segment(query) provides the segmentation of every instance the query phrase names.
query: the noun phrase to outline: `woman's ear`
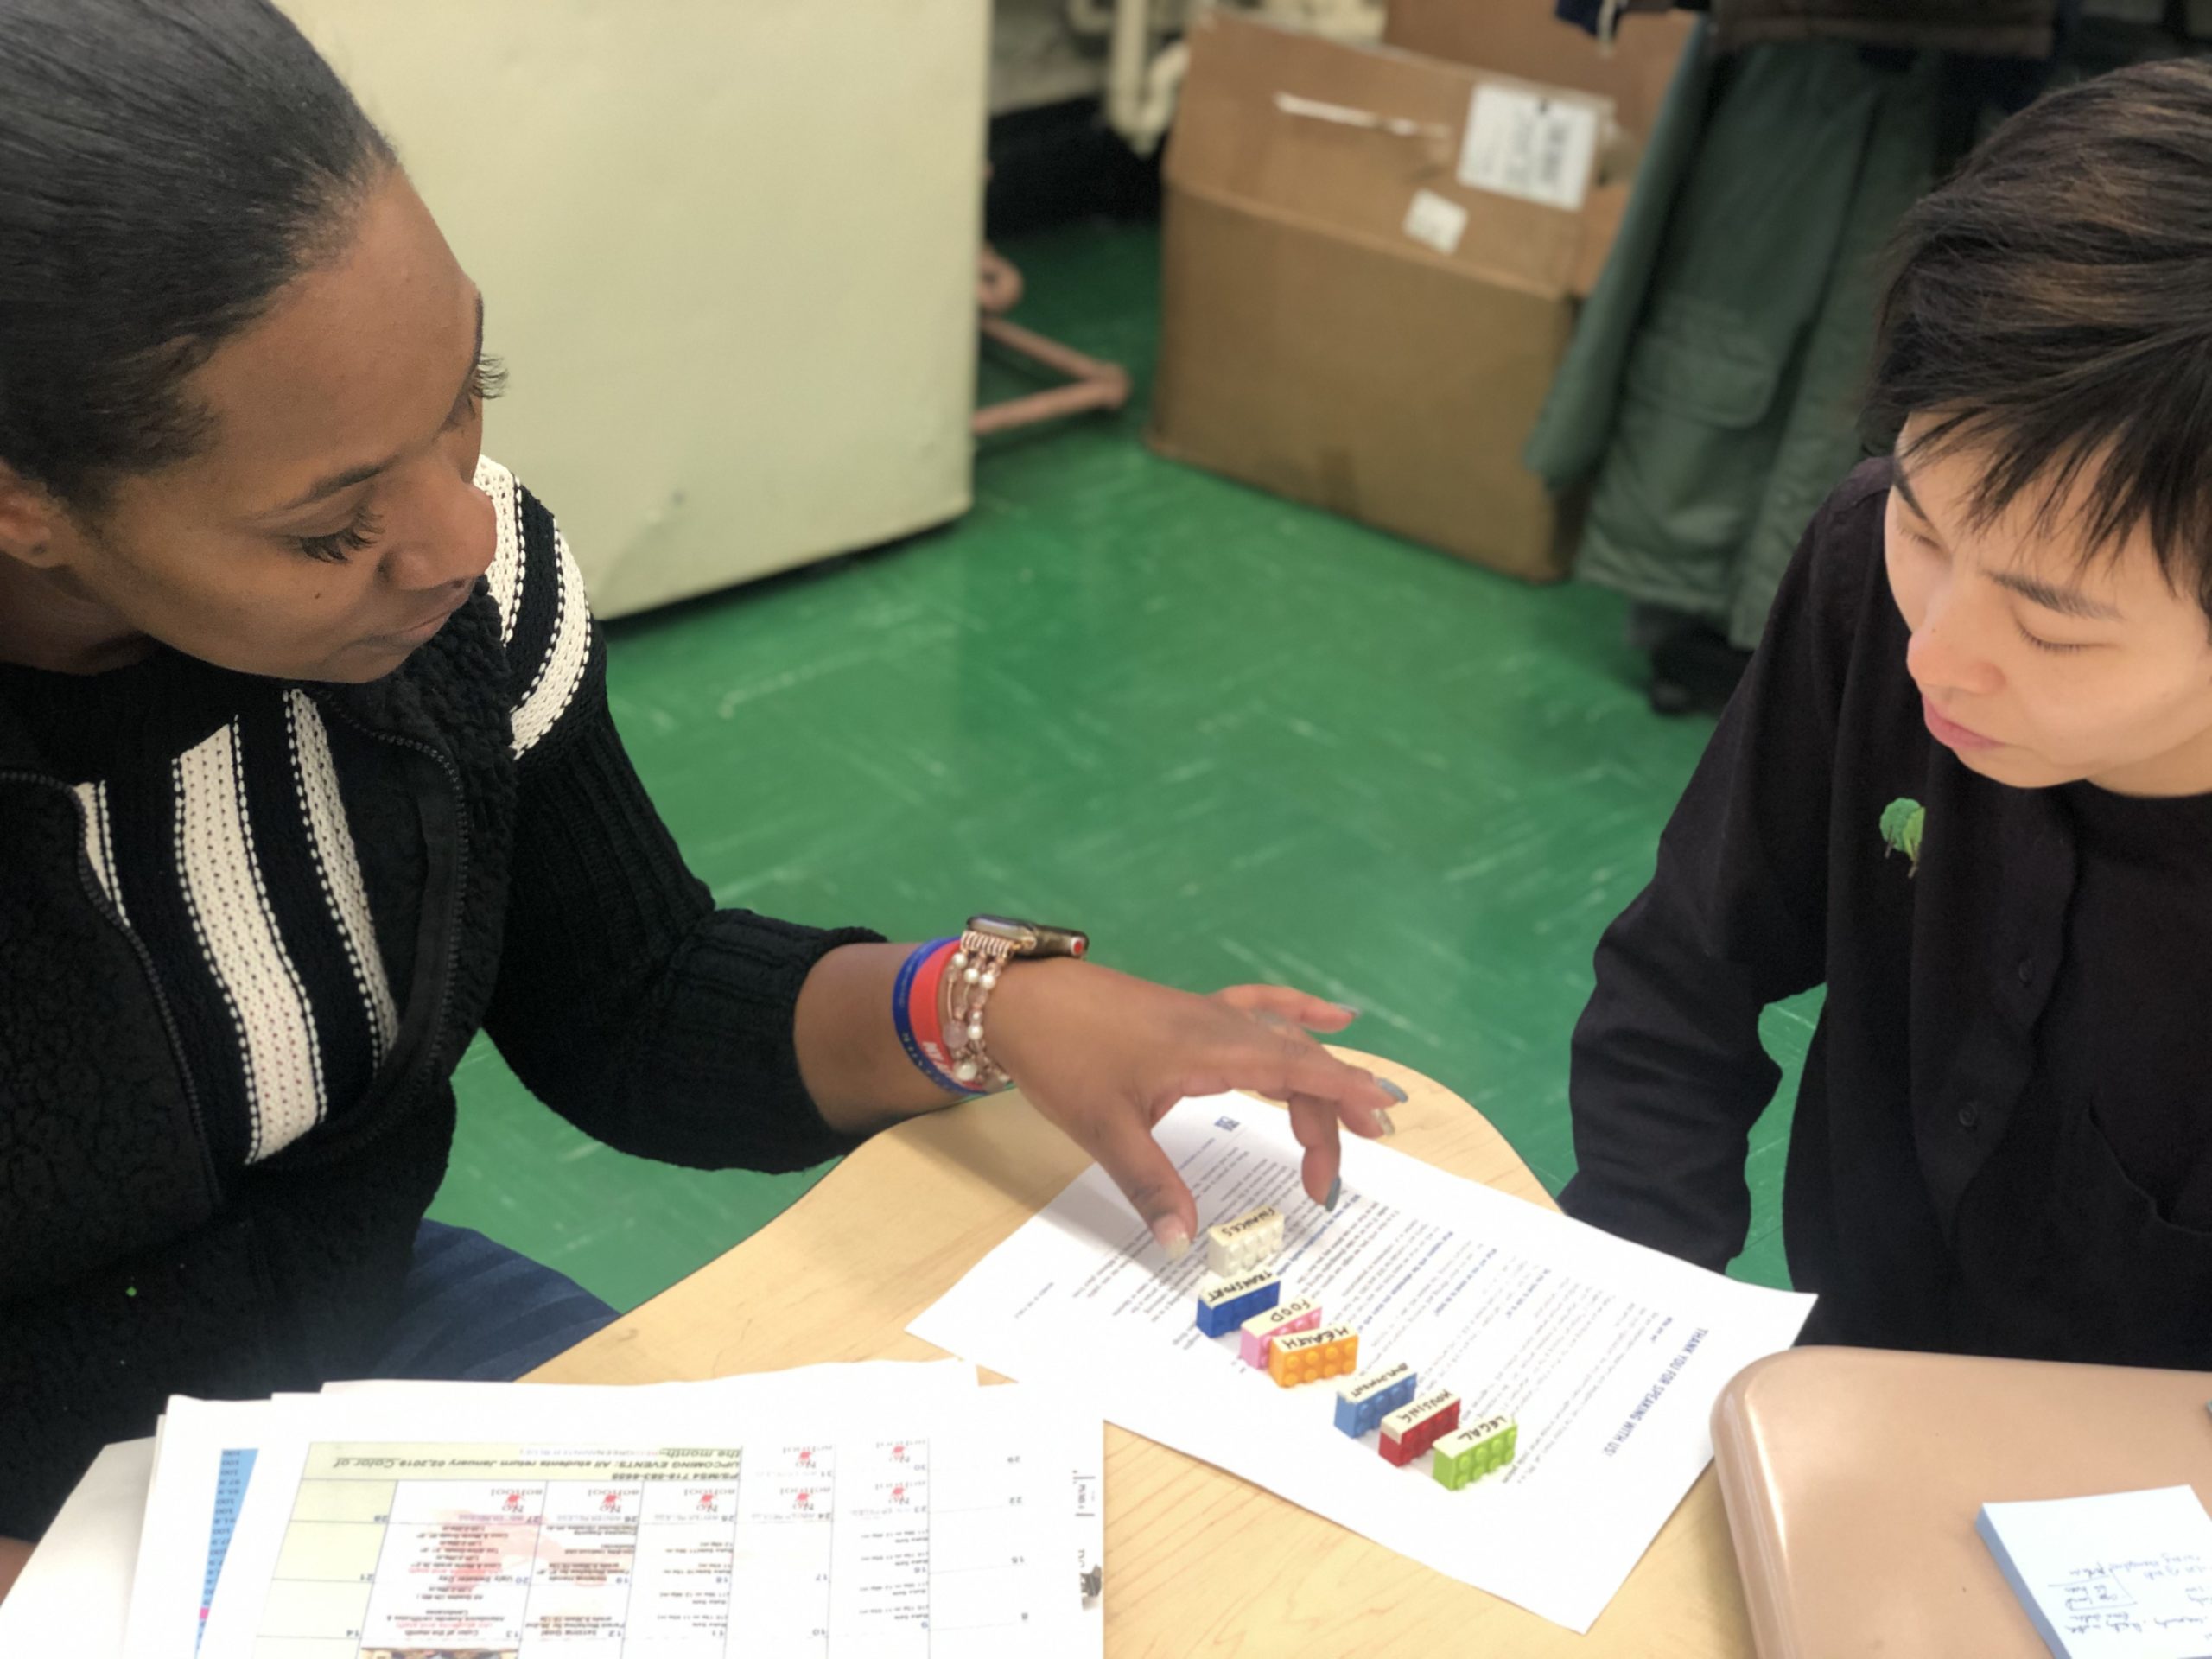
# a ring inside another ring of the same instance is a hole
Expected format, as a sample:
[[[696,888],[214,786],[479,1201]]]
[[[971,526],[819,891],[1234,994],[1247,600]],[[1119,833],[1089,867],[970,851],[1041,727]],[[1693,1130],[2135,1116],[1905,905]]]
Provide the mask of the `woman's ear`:
[[[36,569],[51,569],[61,563],[60,543],[64,518],[59,505],[48,491],[28,480],[4,461],[0,461],[0,554]]]

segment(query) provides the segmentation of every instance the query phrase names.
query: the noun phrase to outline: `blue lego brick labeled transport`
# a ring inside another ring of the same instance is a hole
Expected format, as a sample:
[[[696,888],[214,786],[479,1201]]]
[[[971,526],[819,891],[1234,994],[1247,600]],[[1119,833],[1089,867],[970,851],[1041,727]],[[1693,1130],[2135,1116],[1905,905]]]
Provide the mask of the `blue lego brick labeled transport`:
[[[1231,1279],[1219,1280],[1199,1292],[1197,1301],[1196,1327],[1205,1336],[1215,1337],[1236,1331],[1246,1319],[1276,1306],[1281,1297],[1281,1280],[1263,1271],[1253,1271]]]
[[[1412,1402],[1418,1389],[1418,1376],[1407,1363],[1401,1361],[1358,1376],[1338,1389],[1335,1408],[1334,1425],[1347,1435],[1357,1439],[1376,1429],[1384,1416]]]

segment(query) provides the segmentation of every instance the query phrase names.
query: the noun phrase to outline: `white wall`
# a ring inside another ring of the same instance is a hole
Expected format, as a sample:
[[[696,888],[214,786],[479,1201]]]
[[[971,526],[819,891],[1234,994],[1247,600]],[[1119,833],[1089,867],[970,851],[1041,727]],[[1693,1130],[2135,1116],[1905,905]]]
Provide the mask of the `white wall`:
[[[512,390],[491,411],[486,443],[558,512],[603,614],[633,610],[911,531],[957,515],[969,505],[975,355],[973,281],[980,223],[988,0],[283,0],[386,129],[463,262],[486,292],[488,346],[508,359]]]

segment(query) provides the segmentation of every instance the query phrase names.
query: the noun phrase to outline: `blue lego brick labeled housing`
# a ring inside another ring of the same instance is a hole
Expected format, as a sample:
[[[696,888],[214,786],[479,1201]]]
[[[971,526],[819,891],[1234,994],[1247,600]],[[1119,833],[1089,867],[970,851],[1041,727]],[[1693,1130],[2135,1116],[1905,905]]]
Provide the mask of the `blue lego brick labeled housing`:
[[[1263,1271],[1256,1271],[1219,1281],[1200,1291],[1197,1302],[1196,1327],[1209,1338],[1236,1331],[1244,1320],[1276,1306],[1281,1297],[1281,1280]]]
[[[1346,1434],[1357,1439],[1376,1428],[1384,1416],[1410,1403],[1417,1392],[1419,1376],[1407,1363],[1402,1361],[1361,1375],[1338,1389],[1335,1409],[1335,1427]]]

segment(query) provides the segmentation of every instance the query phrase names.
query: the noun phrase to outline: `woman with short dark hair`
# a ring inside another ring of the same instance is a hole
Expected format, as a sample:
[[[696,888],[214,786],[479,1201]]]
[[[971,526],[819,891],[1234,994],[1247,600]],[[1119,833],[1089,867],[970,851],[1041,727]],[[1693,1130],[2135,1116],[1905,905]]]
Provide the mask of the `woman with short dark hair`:
[[[480,1028],[550,1106],[612,1146],[696,1167],[803,1168],[849,1148],[873,1129],[1011,1081],[1114,1175],[1170,1256],[1189,1248],[1195,1206],[1150,1130],[1179,1096],[1243,1086],[1290,1101],[1313,1200],[1334,1204],[1339,1125],[1386,1133],[1391,1090],[1331,1057],[1298,1027],[1339,1030],[1350,1011],[1271,987],[1196,998],[1094,967],[1064,931],[976,918],[957,940],[912,948],[715,909],[652,809],[608,715],[603,645],[550,512],[479,447],[497,374],[482,353],[484,304],[377,130],[316,53],[266,0],[0,0],[0,1535],[35,1538],[102,1443],[149,1432],[167,1395],[250,1396],[354,1374],[512,1377],[604,1322],[610,1312],[550,1271],[423,1218],[444,1172],[454,1123],[453,1068]],[[21,1561],[22,1543],[0,1547],[0,1586]]]
[[[2199,1370],[2212,1360],[2212,63],[2139,65],[2055,94],[2009,121],[1902,226],[1882,317],[1871,404],[1892,452],[1862,466],[1829,497],[1790,566],[1758,653],[1661,842],[1656,878],[1599,945],[1596,990],[1575,1037],[1572,1096],[1579,1169],[1561,1203],[1582,1219],[1718,1270],[1745,1244],[1746,1138],[1780,1077],[1758,1035],[1765,1006],[1821,984],[1827,991],[1791,1123],[1783,1222],[1795,1287],[1818,1294],[1809,1340]]]

